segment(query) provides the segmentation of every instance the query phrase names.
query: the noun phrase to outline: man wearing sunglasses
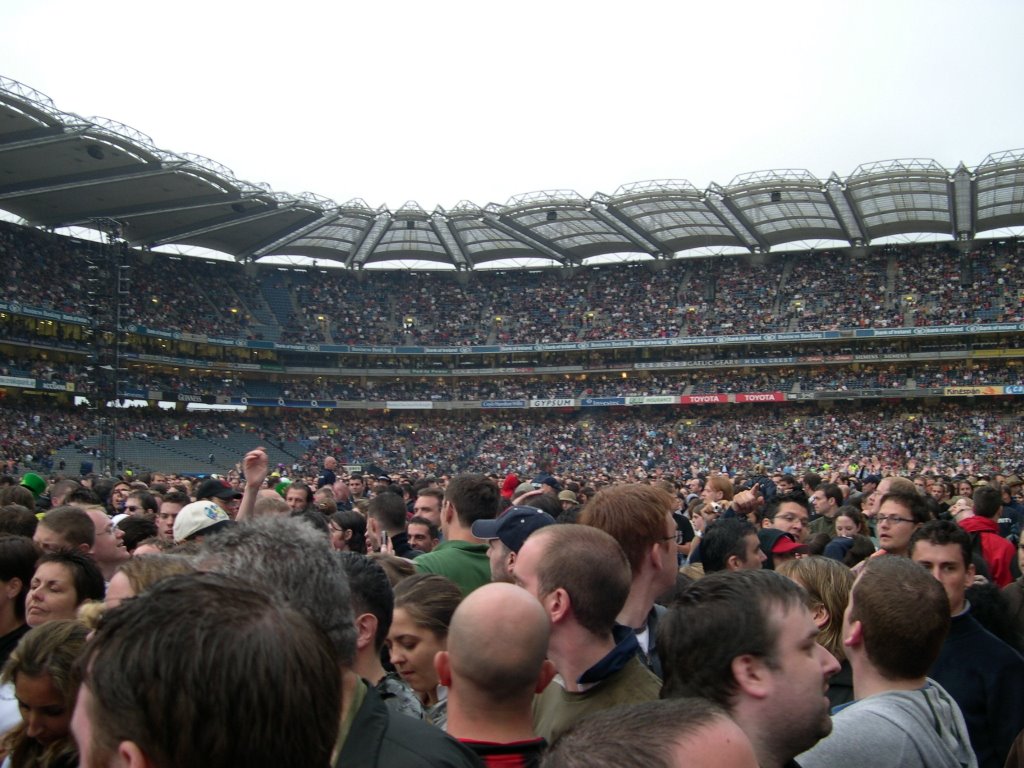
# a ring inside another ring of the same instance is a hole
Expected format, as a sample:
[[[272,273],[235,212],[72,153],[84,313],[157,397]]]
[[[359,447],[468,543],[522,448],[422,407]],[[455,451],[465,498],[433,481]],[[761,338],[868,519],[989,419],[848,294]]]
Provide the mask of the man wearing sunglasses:
[[[125,503],[124,512],[130,515],[140,517],[147,517],[151,518],[157,514],[159,506],[157,499],[153,494],[147,491],[139,490],[134,490],[128,497]]]

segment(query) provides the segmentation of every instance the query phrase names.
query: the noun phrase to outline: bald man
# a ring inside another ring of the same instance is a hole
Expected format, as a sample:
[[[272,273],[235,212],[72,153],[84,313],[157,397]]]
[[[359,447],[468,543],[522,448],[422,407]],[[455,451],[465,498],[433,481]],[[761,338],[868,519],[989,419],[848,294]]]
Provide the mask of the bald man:
[[[325,486],[332,487],[338,479],[334,471],[337,467],[337,462],[335,458],[330,456],[324,459],[324,467],[316,482],[316,488],[318,489]]]
[[[441,684],[448,687],[448,732],[475,752],[485,764],[516,759],[516,765],[536,766],[548,742],[537,737],[533,727],[532,704],[534,694],[542,692],[555,674],[554,665],[545,659],[549,640],[550,624],[547,614],[539,602],[523,589],[507,583],[493,583],[478,588],[465,598],[455,611],[449,627],[447,649],[436,654],[435,664]]]

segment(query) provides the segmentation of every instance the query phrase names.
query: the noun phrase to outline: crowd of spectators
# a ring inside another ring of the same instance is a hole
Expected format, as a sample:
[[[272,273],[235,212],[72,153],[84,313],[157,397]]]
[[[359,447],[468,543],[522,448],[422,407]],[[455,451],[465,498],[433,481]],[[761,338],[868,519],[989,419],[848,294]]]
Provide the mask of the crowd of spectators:
[[[917,326],[981,321],[1019,322],[1024,315],[1024,298],[1019,289],[1018,271],[1022,265],[1022,254],[1015,248],[984,248],[970,254],[958,264],[933,252],[923,251],[920,262],[914,261],[916,302],[920,307],[915,320]]]
[[[124,320],[149,328],[235,338],[262,338],[267,320],[273,326],[267,338],[310,343],[465,346],[489,343],[539,343],[924,325],[970,322],[1020,321],[1024,316],[1024,275],[1021,270],[1022,250],[1016,241],[991,241],[967,253],[947,245],[884,246],[863,254],[829,251],[581,267],[570,270],[479,271],[466,275],[438,272],[307,270],[260,267],[129,251],[126,256],[130,288],[122,297]],[[0,299],[81,315],[87,306],[86,254],[101,246],[4,224],[0,228],[0,255],[10,267]],[[274,320],[267,300],[274,295],[288,309]]]
[[[55,451],[68,445],[80,444],[88,436],[97,432],[97,421],[94,414],[82,409],[51,407],[36,407],[5,402],[0,409],[0,461],[10,470],[19,463],[26,464],[43,461]]]
[[[780,319],[789,331],[830,330],[842,328],[897,327],[904,325],[899,305],[892,302],[892,290],[888,288],[888,265],[891,257],[897,266],[911,258],[911,253],[890,249],[874,251],[863,257],[841,256],[835,254],[807,253],[795,255],[790,263],[790,270],[779,291]]]
[[[52,455],[61,448],[72,446],[82,452],[95,453],[90,441],[104,429],[104,420],[109,418],[108,414],[82,406],[78,407],[59,405],[42,400],[31,404],[5,402],[0,410],[0,463],[7,465],[41,465],[49,469]],[[219,412],[178,413],[156,409],[119,410],[112,421],[117,440],[179,440],[193,438],[222,438],[239,431],[252,431],[254,442],[266,436],[266,424],[261,423],[256,426],[234,414]]]
[[[1024,473],[1024,398],[901,398],[902,389],[1021,384],[1022,362],[993,355],[1016,354],[1019,335],[980,334],[935,345],[972,345],[972,359],[916,358],[923,345],[904,343],[905,361],[867,363],[834,346],[780,345],[776,353],[752,344],[758,355],[791,358],[815,348],[818,360],[794,360],[622,371],[638,359],[615,352],[589,359],[597,371],[582,371],[583,354],[571,359],[571,372],[552,374],[526,361],[518,374],[394,376],[366,366],[390,364],[385,358],[350,358],[363,375],[315,375],[331,362],[309,350],[274,356],[186,339],[172,346],[191,360],[138,358],[139,339],[127,340],[118,388],[181,394],[379,402],[385,400],[458,401],[758,392],[827,393],[861,389],[892,390],[874,398],[698,406],[474,408],[299,408],[196,411],[152,407],[114,410],[104,403],[71,406],[71,395],[22,394],[23,381],[0,385],[0,460],[11,484],[24,469],[66,470],[57,452],[69,446],[102,459],[101,432],[135,448],[131,470],[164,470],[145,466],[146,450],[169,457],[168,443],[192,440],[231,442],[227,467],[257,445],[271,446],[295,461],[267,479],[272,488],[282,471],[305,482],[342,464],[418,477],[474,471],[524,479],[551,472],[600,486],[608,481],[806,472],[958,477]],[[1024,281],[1016,242],[965,253],[943,246],[876,249],[866,254],[831,252],[467,275],[267,269],[126,252],[120,256],[130,268],[119,312],[125,322],[168,331],[303,344],[323,343],[457,346],[915,326],[961,322],[1018,321],[1024,318]],[[0,255],[10,278],[0,298],[81,315],[92,285],[84,285],[82,264],[93,246],[29,230],[0,226]],[[0,373],[78,389],[89,388],[102,358],[80,362],[75,322],[42,327],[16,313],[1,318]],[[817,727],[822,728],[821,688],[838,662],[817,646],[808,657],[805,636],[798,651],[818,704]],[[708,363],[742,354],[705,338],[703,349],[658,350],[643,360],[686,359]],[[704,566],[711,571],[715,534],[737,520],[724,520],[700,540]],[[932,583],[943,622],[966,615]],[[216,353],[248,366],[216,373],[201,362]],[[267,475],[266,457],[252,450],[245,460],[250,477]],[[674,564],[673,537],[660,518],[654,534]],[[292,484],[283,503],[309,504],[311,494]],[[878,514],[879,537],[887,526],[914,521]],[[111,623],[140,603],[138,597],[107,615]],[[29,726],[36,714],[18,690],[18,702]],[[517,582],[526,583],[527,553],[516,561]],[[451,724],[458,724],[457,685],[451,685]],[[457,612],[447,659],[457,658]],[[857,675],[871,649],[850,659]],[[523,701],[527,715],[534,682],[528,678]],[[212,451],[201,473],[219,470]],[[112,534],[101,511],[96,533]],[[187,508],[173,527],[176,540],[188,515]],[[904,573],[933,582],[915,565]],[[56,343],[28,347],[34,336]],[[451,354],[456,370],[468,356]],[[331,605],[349,607],[341,592]],[[369,519],[380,523],[373,499]],[[571,358],[549,355],[544,365]],[[829,666],[810,658],[822,651]],[[279,536],[270,550],[281,558]],[[781,551],[761,545],[768,557]],[[548,556],[535,548],[534,562]]]
[[[86,302],[85,260],[87,252],[93,245],[7,224],[0,224],[0,263],[4,263],[5,279],[0,286],[0,300],[50,309],[58,312],[80,313]]]
[[[148,254],[146,258],[133,258],[129,278],[129,290],[121,297],[122,315],[125,322],[150,328],[229,338],[254,338],[250,328],[253,322],[252,311],[235,290],[241,290],[251,303],[259,297],[258,292],[246,277],[241,265]]]
[[[907,292],[900,298],[913,325],[920,326],[931,324],[954,324],[968,322],[971,316],[970,305],[963,301],[963,294],[968,293],[984,302],[990,297],[980,295],[986,291],[983,285],[972,286],[968,284],[970,273],[970,262],[964,264],[940,250],[921,248],[913,258],[912,267],[913,280],[910,284],[914,290]],[[992,259],[992,252],[975,254],[975,262]],[[1007,253],[1007,258],[1016,258],[1016,253]]]
[[[56,362],[45,359],[36,359],[25,357],[15,357],[0,353],[0,375],[24,378],[31,378],[47,382],[54,382],[77,385],[82,384],[88,380],[88,372],[84,364],[79,364]]]
[[[810,404],[710,407],[649,407],[615,411],[602,409],[447,412],[397,411],[372,413],[340,410],[329,413],[288,410],[273,414],[215,412],[186,414],[133,409],[117,413],[117,436],[122,440],[171,441],[192,438],[224,438],[246,431],[254,444],[298,444],[297,465],[312,473],[331,454],[344,463],[374,463],[393,470],[520,472],[550,461],[567,473],[606,473],[614,477],[631,477],[656,471],[749,471],[755,464],[773,468],[843,468],[870,463],[874,471],[901,472],[913,467],[935,467],[942,473],[1024,471],[1024,409],[1012,401],[907,402],[874,404],[869,408],[823,408]],[[36,406],[9,405],[0,410],[0,457],[18,463],[39,462],[65,445],[80,445],[100,431],[101,414],[81,408],[60,408],[40,403]]]
[[[1015,469],[1024,465],[1024,424],[1019,407],[1002,403],[975,405],[948,402],[937,406],[903,403],[853,411],[846,409],[822,410],[812,406],[708,408],[648,408],[624,412],[598,411],[455,415],[393,414],[345,423],[339,434],[319,440],[304,458],[312,466],[329,454],[360,461],[372,459],[388,467],[413,468],[426,462],[439,471],[470,469],[489,472],[526,471],[549,459],[563,472],[578,474],[606,473],[614,477],[636,476],[660,469],[677,475],[682,469],[749,471],[753,466],[813,468],[870,464],[876,471],[905,471],[909,465],[938,467],[950,475],[969,470]],[[408,440],[409,435],[430,448],[421,456]],[[311,417],[289,416],[289,421]]]
[[[623,372],[534,375],[495,375],[483,377],[426,376],[422,377],[273,377],[243,378],[230,373],[168,372],[130,368],[119,374],[121,393],[159,391],[165,396],[182,395],[353,401],[474,401],[508,399],[721,394],[764,392],[841,392],[863,389],[902,389],[1024,384],[1024,370],[1019,362],[1002,360],[978,361],[959,360],[940,363],[867,364],[859,366],[782,366],[752,370],[736,369],[697,369],[651,373]],[[0,356],[0,374],[33,378],[69,385],[69,389],[82,392],[89,378],[85,365]]]

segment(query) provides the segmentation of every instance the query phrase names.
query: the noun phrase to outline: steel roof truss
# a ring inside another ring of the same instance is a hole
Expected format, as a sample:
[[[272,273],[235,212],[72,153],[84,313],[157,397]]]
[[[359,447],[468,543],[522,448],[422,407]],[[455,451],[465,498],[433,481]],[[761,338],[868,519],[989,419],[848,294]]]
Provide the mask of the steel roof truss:
[[[0,200],[21,198],[31,196],[72,190],[124,181],[131,181],[143,178],[154,177],[173,173],[180,168],[167,165],[155,166],[137,166],[132,169],[119,168],[115,171],[104,171],[63,180],[49,179],[4,188],[0,187]]]
[[[538,236],[514,222],[505,220],[502,216],[497,216],[489,212],[483,217],[493,226],[511,237],[523,243],[529,248],[536,250],[546,256],[564,264],[574,263],[574,259],[561,248]]]
[[[640,228],[636,223],[631,221],[620,212],[609,206],[594,204],[591,208],[591,212],[611,229],[627,239],[642,250],[657,258],[664,258],[671,255],[672,251]]]
[[[341,217],[339,213],[335,213],[325,218],[319,217],[308,223],[301,223],[295,226],[291,227],[267,240],[265,244],[250,247],[236,254],[236,261],[242,262],[250,258],[256,260],[271,253],[276,250],[282,250],[295,241],[323,227],[328,226]]]

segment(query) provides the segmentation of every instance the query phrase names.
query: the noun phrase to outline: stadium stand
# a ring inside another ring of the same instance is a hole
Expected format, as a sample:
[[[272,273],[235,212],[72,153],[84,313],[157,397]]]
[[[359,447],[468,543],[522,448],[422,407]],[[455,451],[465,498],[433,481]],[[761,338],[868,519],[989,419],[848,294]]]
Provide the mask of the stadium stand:
[[[573,192],[531,193],[483,208],[467,202],[428,214],[412,202],[397,211],[280,193],[238,179],[214,161],[158,149],[140,132],[63,113],[41,94],[0,77],[0,109],[14,137],[41,131],[55,147],[101,141],[87,155],[107,201],[100,211],[74,167],[34,165],[21,145],[0,134],[7,155],[24,160],[19,188],[10,187],[3,207],[36,227],[0,222],[0,390],[3,457],[9,466],[70,467],[116,455],[122,466],[199,473],[230,466],[253,443],[267,444],[276,463],[308,472],[331,450],[347,461],[440,469],[526,467],[552,455],[574,471],[621,475],[657,467],[847,463],[867,455],[896,466],[914,459],[956,471],[966,466],[1016,470],[1024,346],[1024,246],[1015,238],[979,239],[979,234],[1024,224],[1024,198],[1013,196],[1024,168],[1024,151],[995,153],[971,169],[918,160],[865,164],[846,178],[818,179],[803,171],[759,172],[701,191],[684,181],[637,182],[587,199]],[[213,248],[237,261],[169,255],[152,248],[168,244]],[[871,245],[888,236],[946,232],[949,242]],[[53,229],[73,222],[106,234],[104,244],[57,234]],[[546,259],[549,268],[483,269],[491,262],[522,257]],[[146,202],[122,178],[159,169],[160,182],[144,182]],[[302,267],[260,263],[277,254],[323,260]],[[404,258],[449,269],[368,269]],[[849,246],[785,250],[788,243],[816,239]],[[694,253],[710,246],[743,249],[743,255]],[[624,263],[589,263],[607,254],[632,254]],[[96,307],[109,299],[117,311],[100,320]],[[192,409],[216,404],[237,410],[210,414]],[[107,408],[107,402],[145,404],[141,409]]]
[[[132,253],[129,258],[145,279],[129,290],[126,305],[133,332],[125,338],[118,390],[128,399],[253,405],[245,415],[118,414],[117,456],[125,467],[208,473],[210,455],[237,459],[254,440],[272,443],[276,462],[306,468],[323,457],[314,439],[326,423],[332,430],[352,431],[350,409],[385,411],[445,406],[470,412],[392,417],[412,427],[330,444],[349,461],[386,461],[407,469],[418,459],[439,467],[530,464],[529,448],[509,454],[507,436],[522,424],[545,445],[577,445],[594,439],[580,423],[619,435],[618,417],[579,407],[596,398],[653,409],[694,398],[741,404],[750,395],[769,396],[770,408],[797,411],[784,401],[821,397],[802,418],[826,418],[830,398],[859,398],[860,409],[888,407],[888,396],[904,400],[900,414],[887,416],[899,427],[916,414],[951,407],[946,396],[1000,395],[990,412],[998,432],[1015,429],[1012,397],[1022,383],[1018,328],[1010,326],[987,335],[985,325],[1016,323],[1023,291],[1017,241],[980,242],[969,254],[944,245],[882,247],[856,263],[844,253],[828,254],[836,269],[820,272],[822,254],[782,253],[757,266],[738,258],[671,263],[658,271],[634,264],[577,269],[567,284],[559,271],[480,273],[460,282],[451,274],[378,273],[371,281],[337,271],[301,271]],[[76,393],[88,394],[92,378],[81,310],[87,286],[80,280],[47,281],[45,273],[84,273],[83,259],[100,245],[3,224],[0,241],[12,274],[26,277],[4,285],[0,366],[9,405],[4,457],[19,463],[73,466],[102,457],[94,414],[69,407]],[[981,436],[944,437],[947,445],[971,446],[969,450],[932,452],[927,458],[953,468],[963,458],[1014,468],[1016,455],[999,456]],[[572,467],[606,467],[617,475],[672,454],[661,442],[619,460],[607,455]],[[528,411],[516,419],[506,410],[539,402],[574,413],[549,418],[561,426],[549,434]],[[651,417],[655,434],[671,434],[674,422],[710,423],[699,408],[677,408],[674,414]],[[836,437],[844,452],[827,451],[827,463],[847,461],[858,451],[894,457],[899,451],[888,443],[855,445]],[[281,404],[338,408],[304,423],[256,410]],[[795,461],[799,443],[760,452],[756,461]],[[687,344],[635,349],[618,341],[683,338]],[[774,433],[780,422],[747,408],[742,418]],[[723,344],[723,338],[787,332],[798,337]],[[737,453],[719,439],[725,463],[754,462],[754,453]],[[609,348],[545,349],[543,345],[594,340]],[[410,434],[439,431],[446,439],[426,446],[408,439]],[[889,328],[898,334],[861,339],[846,330]],[[385,347],[379,352],[328,351],[356,342]],[[472,347],[491,343],[497,351],[521,341],[528,349],[479,354]],[[286,439],[267,440],[273,423],[293,424]],[[247,344],[272,339],[301,341],[292,349],[271,343],[258,351]],[[45,393],[57,403],[29,405],[28,394]],[[711,424],[735,418],[724,408]],[[973,326],[946,334],[952,321]],[[838,337],[802,338],[840,329]],[[449,344],[430,354],[424,343]],[[713,461],[713,453],[697,453],[696,461]],[[443,446],[460,446],[454,455],[443,455]]]

